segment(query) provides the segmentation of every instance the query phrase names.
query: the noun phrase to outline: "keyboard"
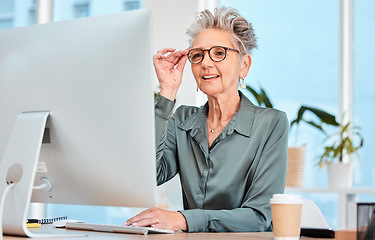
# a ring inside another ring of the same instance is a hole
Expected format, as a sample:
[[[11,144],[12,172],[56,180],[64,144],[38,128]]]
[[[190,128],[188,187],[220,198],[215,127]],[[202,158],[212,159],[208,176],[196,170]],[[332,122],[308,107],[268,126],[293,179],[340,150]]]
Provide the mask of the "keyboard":
[[[82,230],[97,231],[104,232],[123,233],[142,234],[146,235],[149,233],[163,233],[167,234],[176,233],[172,230],[168,230],[149,227],[138,227],[128,226],[116,225],[102,224],[98,224],[84,223],[80,222],[78,223],[66,223],[65,228],[69,229]]]

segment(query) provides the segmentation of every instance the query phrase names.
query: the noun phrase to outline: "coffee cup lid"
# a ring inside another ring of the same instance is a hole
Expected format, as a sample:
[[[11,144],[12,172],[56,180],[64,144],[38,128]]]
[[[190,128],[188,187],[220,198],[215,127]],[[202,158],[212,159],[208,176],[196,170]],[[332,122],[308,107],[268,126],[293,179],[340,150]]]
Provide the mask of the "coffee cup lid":
[[[279,204],[301,204],[303,203],[302,199],[300,195],[282,194],[273,194],[273,196],[271,200],[270,198],[270,203]]]

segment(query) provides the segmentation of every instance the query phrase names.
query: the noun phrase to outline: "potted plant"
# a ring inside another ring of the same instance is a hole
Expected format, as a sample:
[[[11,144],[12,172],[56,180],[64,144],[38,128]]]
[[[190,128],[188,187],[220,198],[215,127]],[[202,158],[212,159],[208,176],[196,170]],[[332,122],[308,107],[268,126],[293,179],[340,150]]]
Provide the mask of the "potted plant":
[[[317,129],[325,135],[325,142],[324,151],[319,158],[319,165],[321,169],[326,164],[328,167],[328,174],[330,187],[335,188],[350,188],[352,185],[352,160],[355,158],[359,159],[358,151],[363,145],[363,139],[357,127],[352,127],[352,123],[341,124],[337,122],[335,116],[325,111],[313,107],[301,106],[298,111],[297,118],[291,122],[291,127],[294,125],[298,125],[301,121]],[[319,122],[304,119],[304,114],[307,110],[312,113],[319,119]],[[327,125],[332,126],[336,129],[333,134],[328,134],[326,129]],[[354,144],[354,140],[358,140],[358,144]],[[344,161],[346,155],[349,161]]]
[[[306,147],[305,145],[298,147],[288,147],[288,160],[287,171],[286,186],[291,187],[303,187],[304,166],[304,162]],[[253,95],[257,102],[259,106],[265,106],[263,107],[273,108],[273,105],[265,90],[261,86],[259,91],[255,90],[252,86],[246,85],[246,89]]]

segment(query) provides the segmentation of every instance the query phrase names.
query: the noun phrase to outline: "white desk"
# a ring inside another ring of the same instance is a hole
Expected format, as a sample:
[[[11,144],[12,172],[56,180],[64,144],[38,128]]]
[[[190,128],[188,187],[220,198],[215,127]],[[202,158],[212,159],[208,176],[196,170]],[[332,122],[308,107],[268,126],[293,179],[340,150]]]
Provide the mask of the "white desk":
[[[65,240],[211,240],[227,240],[229,239],[234,240],[274,240],[273,233],[271,232],[254,232],[232,233],[187,233],[165,234],[151,234],[147,235],[125,234],[112,233],[92,232],[88,231],[83,233],[89,235],[86,237],[46,238],[43,238],[43,240],[54,240],[58,239]],[[31,239],[25,237],[4,236],[4,240],[14,240]],[[319,240],[319,238],[309,238],[301,237],[301,239],[308,240]]]
[[[356,203],[358,202],[358,198],[359,194],[375,194],[375,188],[358,188],[342,189],[334,188],[336,189],[330,188],[316,188],[286,187],[285,192],[288,193],[334,193],[338,195],[339,204],[338,209],[338,217],[339,229],[343,229],[354,228],[356,227]]]

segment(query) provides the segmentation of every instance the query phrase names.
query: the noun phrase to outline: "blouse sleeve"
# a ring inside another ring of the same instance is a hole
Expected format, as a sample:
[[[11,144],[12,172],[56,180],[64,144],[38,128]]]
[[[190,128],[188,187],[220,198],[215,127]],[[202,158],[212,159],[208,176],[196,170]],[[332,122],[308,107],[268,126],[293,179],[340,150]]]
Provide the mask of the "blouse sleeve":
[[[176,147],[176,138],[174,130],[174,120],[172,112],[176,101],[172,101],[158,94],[155,101],[155,124],[156,158],[157,182],[159,186],[171,179],[177,174],[178,170]]]

